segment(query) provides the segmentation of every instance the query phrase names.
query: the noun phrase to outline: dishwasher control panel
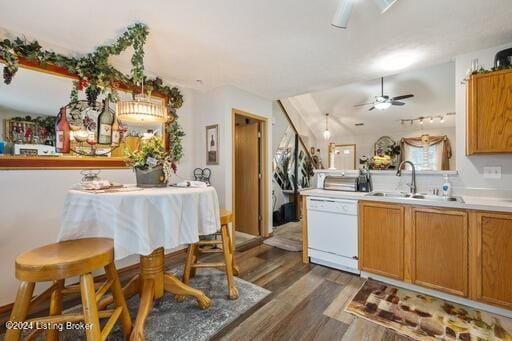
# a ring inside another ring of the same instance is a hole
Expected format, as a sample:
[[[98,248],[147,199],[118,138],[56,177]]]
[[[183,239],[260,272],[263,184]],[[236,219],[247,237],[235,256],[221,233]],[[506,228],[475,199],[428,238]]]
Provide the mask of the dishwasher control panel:
[[[357,201],[355,200],[336,199],[317,197],[308,197],[307,206],[308,210],[315,210],[320,211],[331,212],[341,214],[353,215],[357,215]]]

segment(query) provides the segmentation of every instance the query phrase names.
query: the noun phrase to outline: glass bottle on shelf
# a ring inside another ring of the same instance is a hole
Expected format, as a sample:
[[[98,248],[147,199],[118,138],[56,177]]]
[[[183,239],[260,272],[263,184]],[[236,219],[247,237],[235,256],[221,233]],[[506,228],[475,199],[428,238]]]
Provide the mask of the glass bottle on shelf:
[[[120,127],[116,113],[114,113],[113,121],[112,126],[112,137],[111,142],[112,146],[119,146],[120,142]]]
[[[114,120],[113,116],[109,109],[109,101],[110,103],[109,96],[103,100],[103,108],[101,112],[98,116],[98,121],[97,142],[100,144],[105,144],[110,145],[112,142],[112,124]]]
[[[70,153],[70,128],[69,123],[67,119],[66,108],[62,107],[59,112],[55,125],[56,147],[55,145],[56,152],[61,153]]]

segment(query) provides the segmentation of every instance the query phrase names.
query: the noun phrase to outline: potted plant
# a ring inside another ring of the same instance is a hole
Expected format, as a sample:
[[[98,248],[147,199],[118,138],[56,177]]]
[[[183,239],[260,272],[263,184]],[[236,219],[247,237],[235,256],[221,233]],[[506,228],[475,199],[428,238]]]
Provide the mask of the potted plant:
[[[127,157],[127,164],[134,169],[136,175],[137,187],[165,187],[173,169],[175,167],[173,163],[169,152],[166,151],[161,138],[154,136],[146,140],[143,140],[141,146],[138,150],[132,151],[126,150],[125,153]]]

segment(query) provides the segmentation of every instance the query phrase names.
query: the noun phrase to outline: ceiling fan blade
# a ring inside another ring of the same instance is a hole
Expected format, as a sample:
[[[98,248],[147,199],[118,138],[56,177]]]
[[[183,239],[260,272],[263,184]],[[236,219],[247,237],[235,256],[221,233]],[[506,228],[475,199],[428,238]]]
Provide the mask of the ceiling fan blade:
[[[402,106],[406,104],[404,102],[396,101],[391,101],[391,104],[397,106]]]
[[[359,107],[369,105],[373,105],[374,103],[372,102],[370,103],[363,103],[355,105],[353,106],[355,107]]]
[[[373,106],[368,110],[371,111],[375,109],[375,106]]]
[[[392,100],[401,100],[413,97],[415,96],[412,94],[406,94],[408,95],[397,96],[392,98]]]
[[[338,0],[338,6],[334,16],[331,23],[332,26],[344,29],[346,29],[351,15],[353,1],[351,0]]]

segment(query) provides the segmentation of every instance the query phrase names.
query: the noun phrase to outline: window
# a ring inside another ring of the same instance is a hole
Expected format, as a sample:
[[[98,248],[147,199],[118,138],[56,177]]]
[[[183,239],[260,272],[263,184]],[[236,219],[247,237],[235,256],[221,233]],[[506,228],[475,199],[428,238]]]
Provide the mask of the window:
[[[409,160],[415,164],[417,170],[441,170],[442,152],[442,145],[443,144],[439,143],[434,145],[418,147],[409,145],[406,144],[404,148],[404,160]]]

